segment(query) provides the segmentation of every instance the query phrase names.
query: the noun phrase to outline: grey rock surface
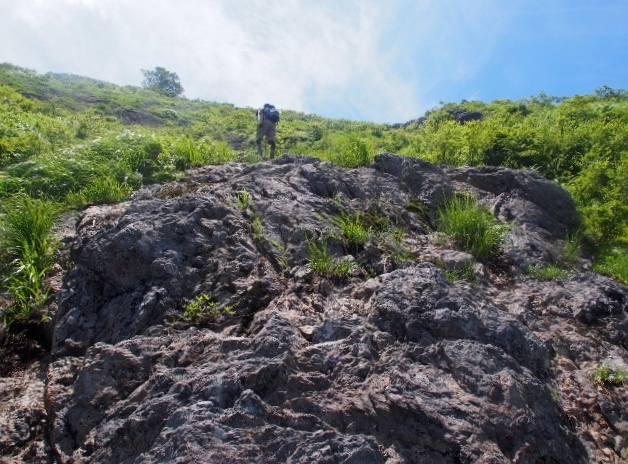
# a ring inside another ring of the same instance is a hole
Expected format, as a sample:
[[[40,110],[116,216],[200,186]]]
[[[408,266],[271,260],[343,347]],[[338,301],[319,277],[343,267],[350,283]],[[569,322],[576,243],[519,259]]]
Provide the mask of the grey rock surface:
[[[628,362],[628,287],[579,267],[566,278],[546,282],[526,275],[527,265],[559,261],[566,232],[578,224],[575,208],[567,193],[534,173],[496,168],[443,169],[422,161],[386,153],[378,155],[371,166],[348,170],[306,157],[282,156],[271,163],[212,166],[192,171],[179,183],[150,186],[136,193],[129,203],[89,208],[78,220],[66,250],[73,264],[58,293],[50,363],[47,369],[44,400],[50,460],[62,463],[188,463],[192,462],[271,463],[563,463],[620,462],[628,457],[628,402],[625,385],[612,390],[597,387],[590,378],[602,361],[625,370]],[[496,262],[482,263],[433,234],[440,200],[455,191],[470,191],[502,221],[513,222]],[[401,239],[382,229],[363,246],[347,246],[332,218],[345,211],[404,229]],[[311,270],[308,245],[325,237],[328,253],[355,265],[347,276],[332,278]],[[184,306],[203,293],[211,296],[222,310],[200,325],[183,319]],[[473,265],[476,283],[448,280],[448,272]]]

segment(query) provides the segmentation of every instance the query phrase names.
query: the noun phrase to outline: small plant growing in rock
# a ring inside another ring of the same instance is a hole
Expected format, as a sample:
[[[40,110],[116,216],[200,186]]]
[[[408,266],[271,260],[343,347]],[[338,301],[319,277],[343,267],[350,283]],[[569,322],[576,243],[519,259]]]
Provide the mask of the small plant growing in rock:
[[[581,253],[581,232],[574,232],[576,233],[571,233],[566,236],[565,241],[563,254],[563,258],[566,263],[573,263],[577,262],[580,257]]]
[[[402,241],[405,233],[403,227],[395,227],[382,234],[382,236],[385,246],[390,249],[391,255],[391,259],[397,264],[413,260],[414,256],[404,247]]]
[[[263,228],[260,217],[256,215],[253,215],[251,222],[251,227],[254,238],[258,240],[262,238],[263,234]]]
[[[237,207],[242,210],[245,210],[249,208],[251,204],[251,201],[250,196],[246,188],[242,187],[241,191],[237,193],[236,197],[237,203]]]
[[[609,389],[621,386],[628,378],[628,371],[621,369],[614,368],[609,363],[602,363],[597,367],[595,372],[592,377],[592,380],[597,386]]]
[[[214,300],[209,294],[202,293],[189,303],[185,304],[183,307],[184,311],[183,318],[194,325],[198,325],[210,322],[214,320],[223,313],[231,316],[235,315],[235,312],[231,306],[227,305],[221,308],[219,303]]]
[[[354,272],[356,267],[355,264],[343,259],[336,259],[330,254],[327,248],[327,241],[323,240],[319,243],[309,240],[307,241],[309,256],[309,264],[311,269],[317,274],[330,278],[340,278],[345,277]]]
[[[533,265],[528,267],[528,275],[537,278],[545,280],[552,280],[569,276],[570,272],[562,268],[556,263],[552,263],[544,266],[537,265]]]
[[[360,217],[359,211],[354,217],[344,212],[334,218],[334,222],[341,230],[345,239],[346,239],[350,246],[355,246],[353,247],[364,245],[370,238],[372,234],[372,230],[370,227],[366,227]]]
[[[438,229],[452,238],[457,244],[480,260],[489,258],[496,253],[506,229],[505,225],[497,223],[492,214],[479,204],[473,196],[466,194],[458,194],[445,201],[438,209],[439,222]]]
[[[454,282],[461,280],[466,281],[474,285],[476,281],[474,270],[473,272],[473,266],[474,265],[470,264],[460,269],[454,270],[444,270],[445,275],[449,281]]]
[[[279,251],[279,255],[277,256],[277,260],[282,269],[281,273],[283,278],[284,272],[289,268],[288,255],[286,246],[276,239],[271,237],[269,240],[272,245]]]

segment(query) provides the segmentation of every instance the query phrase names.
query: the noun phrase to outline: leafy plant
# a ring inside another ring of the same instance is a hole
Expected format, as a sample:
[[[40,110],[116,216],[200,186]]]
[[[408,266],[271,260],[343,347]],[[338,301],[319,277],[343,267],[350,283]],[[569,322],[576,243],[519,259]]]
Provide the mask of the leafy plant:
[[[223,314],[230,316],[234,316],[235,312],[231,306],[227,305],[223,307],[209,295],[205,293],[201,293],[193,300],[183,306],[183,318],[194,325],[200,325],[212,322],[219,316]]]
[[[54,254],[58,245],[52,237],[52,232],[57,218],[58,208],[55,204],[41,200],[33,199],[25,195],[18,195],[5,204],[2,212],[1,235],[3,253],[2,261],[8,263],[5,283],[13,300],[12,304],[3,314],[5,325],[9,326],[15,322],[25,322],[33,316],[40,315],[49,292],[45,284],[45,277],[54,262]]]
[[[438,209],[439,223],[437,228],[452,238],[457,244],[480,260],[489,258],[496,253],[501,242],[506,226],[496,223],[493,216],[470,195],[458,194],[445,201]]]
[[[601,363],[596,369],[592,377],[592,381],[598,386],[609,389],[615,388],[621,386],[628,378],[628,371],[616,368],[607,363]]]

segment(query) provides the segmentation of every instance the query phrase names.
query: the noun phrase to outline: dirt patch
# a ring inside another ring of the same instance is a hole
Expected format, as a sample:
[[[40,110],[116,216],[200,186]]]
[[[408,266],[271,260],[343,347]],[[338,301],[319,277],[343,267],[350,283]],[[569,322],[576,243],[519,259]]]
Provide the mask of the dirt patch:
[[[122,123],[127,124],[137,124],[155,127],[163,125],[164,121],[159,117],[149,113],[143,111],[126,108],[115,112],[115,115],[120,119]]]

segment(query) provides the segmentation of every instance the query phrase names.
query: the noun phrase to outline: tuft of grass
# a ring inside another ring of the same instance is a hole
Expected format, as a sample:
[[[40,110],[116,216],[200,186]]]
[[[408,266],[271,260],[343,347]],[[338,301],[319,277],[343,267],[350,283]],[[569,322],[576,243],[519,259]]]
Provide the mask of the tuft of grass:
[[[59,244],[51,237],[59,210],[56,204],[42,200],[33,199],[26,195],[17,195],[5,204],[0,225],[0,234],[2,245],[2,262],[7,263],[5,276],[3,286],[7,288],[13,301],[3,314],[4,323],[7,327],[16,322],[25,322],[34,317],[40,316],[50,291],[45,284],[45,277],[54,264],[54,255]]]
[[[328,278],[341,278],[347,276],[356,271],[355,265],[347,260],[334,258],[329,252],[327,246],[327,241],[323,240],[319,243],[309,240],[307,241],[309,257],[309,263],[310,267],[315,273]]]
[[[249,194],[246,188],[242,187],[241,191],[237,193],[236,198],[237,202],[237,206],[239,209],[244,210],[248,209],[251,205],[251,199]]]
[[[335,164],[345,167],[353,168],[368,165],[374,157],[374,148],[372,142],[356,135],[352,134],[342,144],[339,151],[337,150],[331,150],[324,156],[327,160]]]
[[[200,325],[212,322],[219,316],[223,314],[230,316],[234,316],[235,312],[231,306],[227,305],[223,307],[209,295],[204,293],[198,295],[195,299],[183,306],[184,311],[183,318],[194,325]]]
[[[269,237],[269,242],[277,249],[279,253],[277,257],[277,261],[281,267],[281,274],[283,278],[285,272],[289,267],[289,258],[287,248],[285,245],[275,238]]]
[[[334,218],[334,222],[341,230],[349,245],[354,246],[360,246],[365,244],[370,238],[372,234],[371,228],[364,225],[360,218],[360,214],[359,212],[353,217],[347,213],[344,212]]]
[[[258,240],[262,238],[263,234],[263,228],[261,220],[259,216],[255,215],[253,215],[251,222],[251,226],[253,237]]]
[[[402,227],[397,226],[383,233],[382,236],[384,244],[391,252],[391,258],[394,263],[398,264],[409,261],[413,261],[414,257],[404,246],[402,242],[405,232]]]
[[[121,184],[116,180],[110,177],[106,177],[104,178],[95,178],[82,192],[87,203],[96,205],[99,204],[106,204],[117,203],[126,200],[132,191],[131,187],[125,184]]]
[[[592,381],[597,385],[603,388],[612,389],[621,386],[628,378],[628,371],[621,369],[614,368],[609,363],[602,363],[597,367],[595,372],[592,376]]]
[[[438,226],[439,230],[450,236],[457,244],[480,260],[487,260],[496,253],[501,242],[506,228],[503,224],[497,223],[491,213],[477,203],[476,199],[470,195],[458,194],[445,201],[438,209],[439,222]]]
[[[569,276],[570,271],[565,269],[554,263],[543,266],[535,265],[529,266],[527,272],[530,276],[541,279],[546,280],[552,280]]]
[[[576,263],[581,256],[582,248],[582,234],[577,231],[566,235],[563,253],[563,258],[566,263]]]
[[[476,281],[475,275],[472,264],[470,264],[461,269],[455,270],[444,270],[445,275],[449,281],[454,282],[462,280],[466,281],[474,285]]]

